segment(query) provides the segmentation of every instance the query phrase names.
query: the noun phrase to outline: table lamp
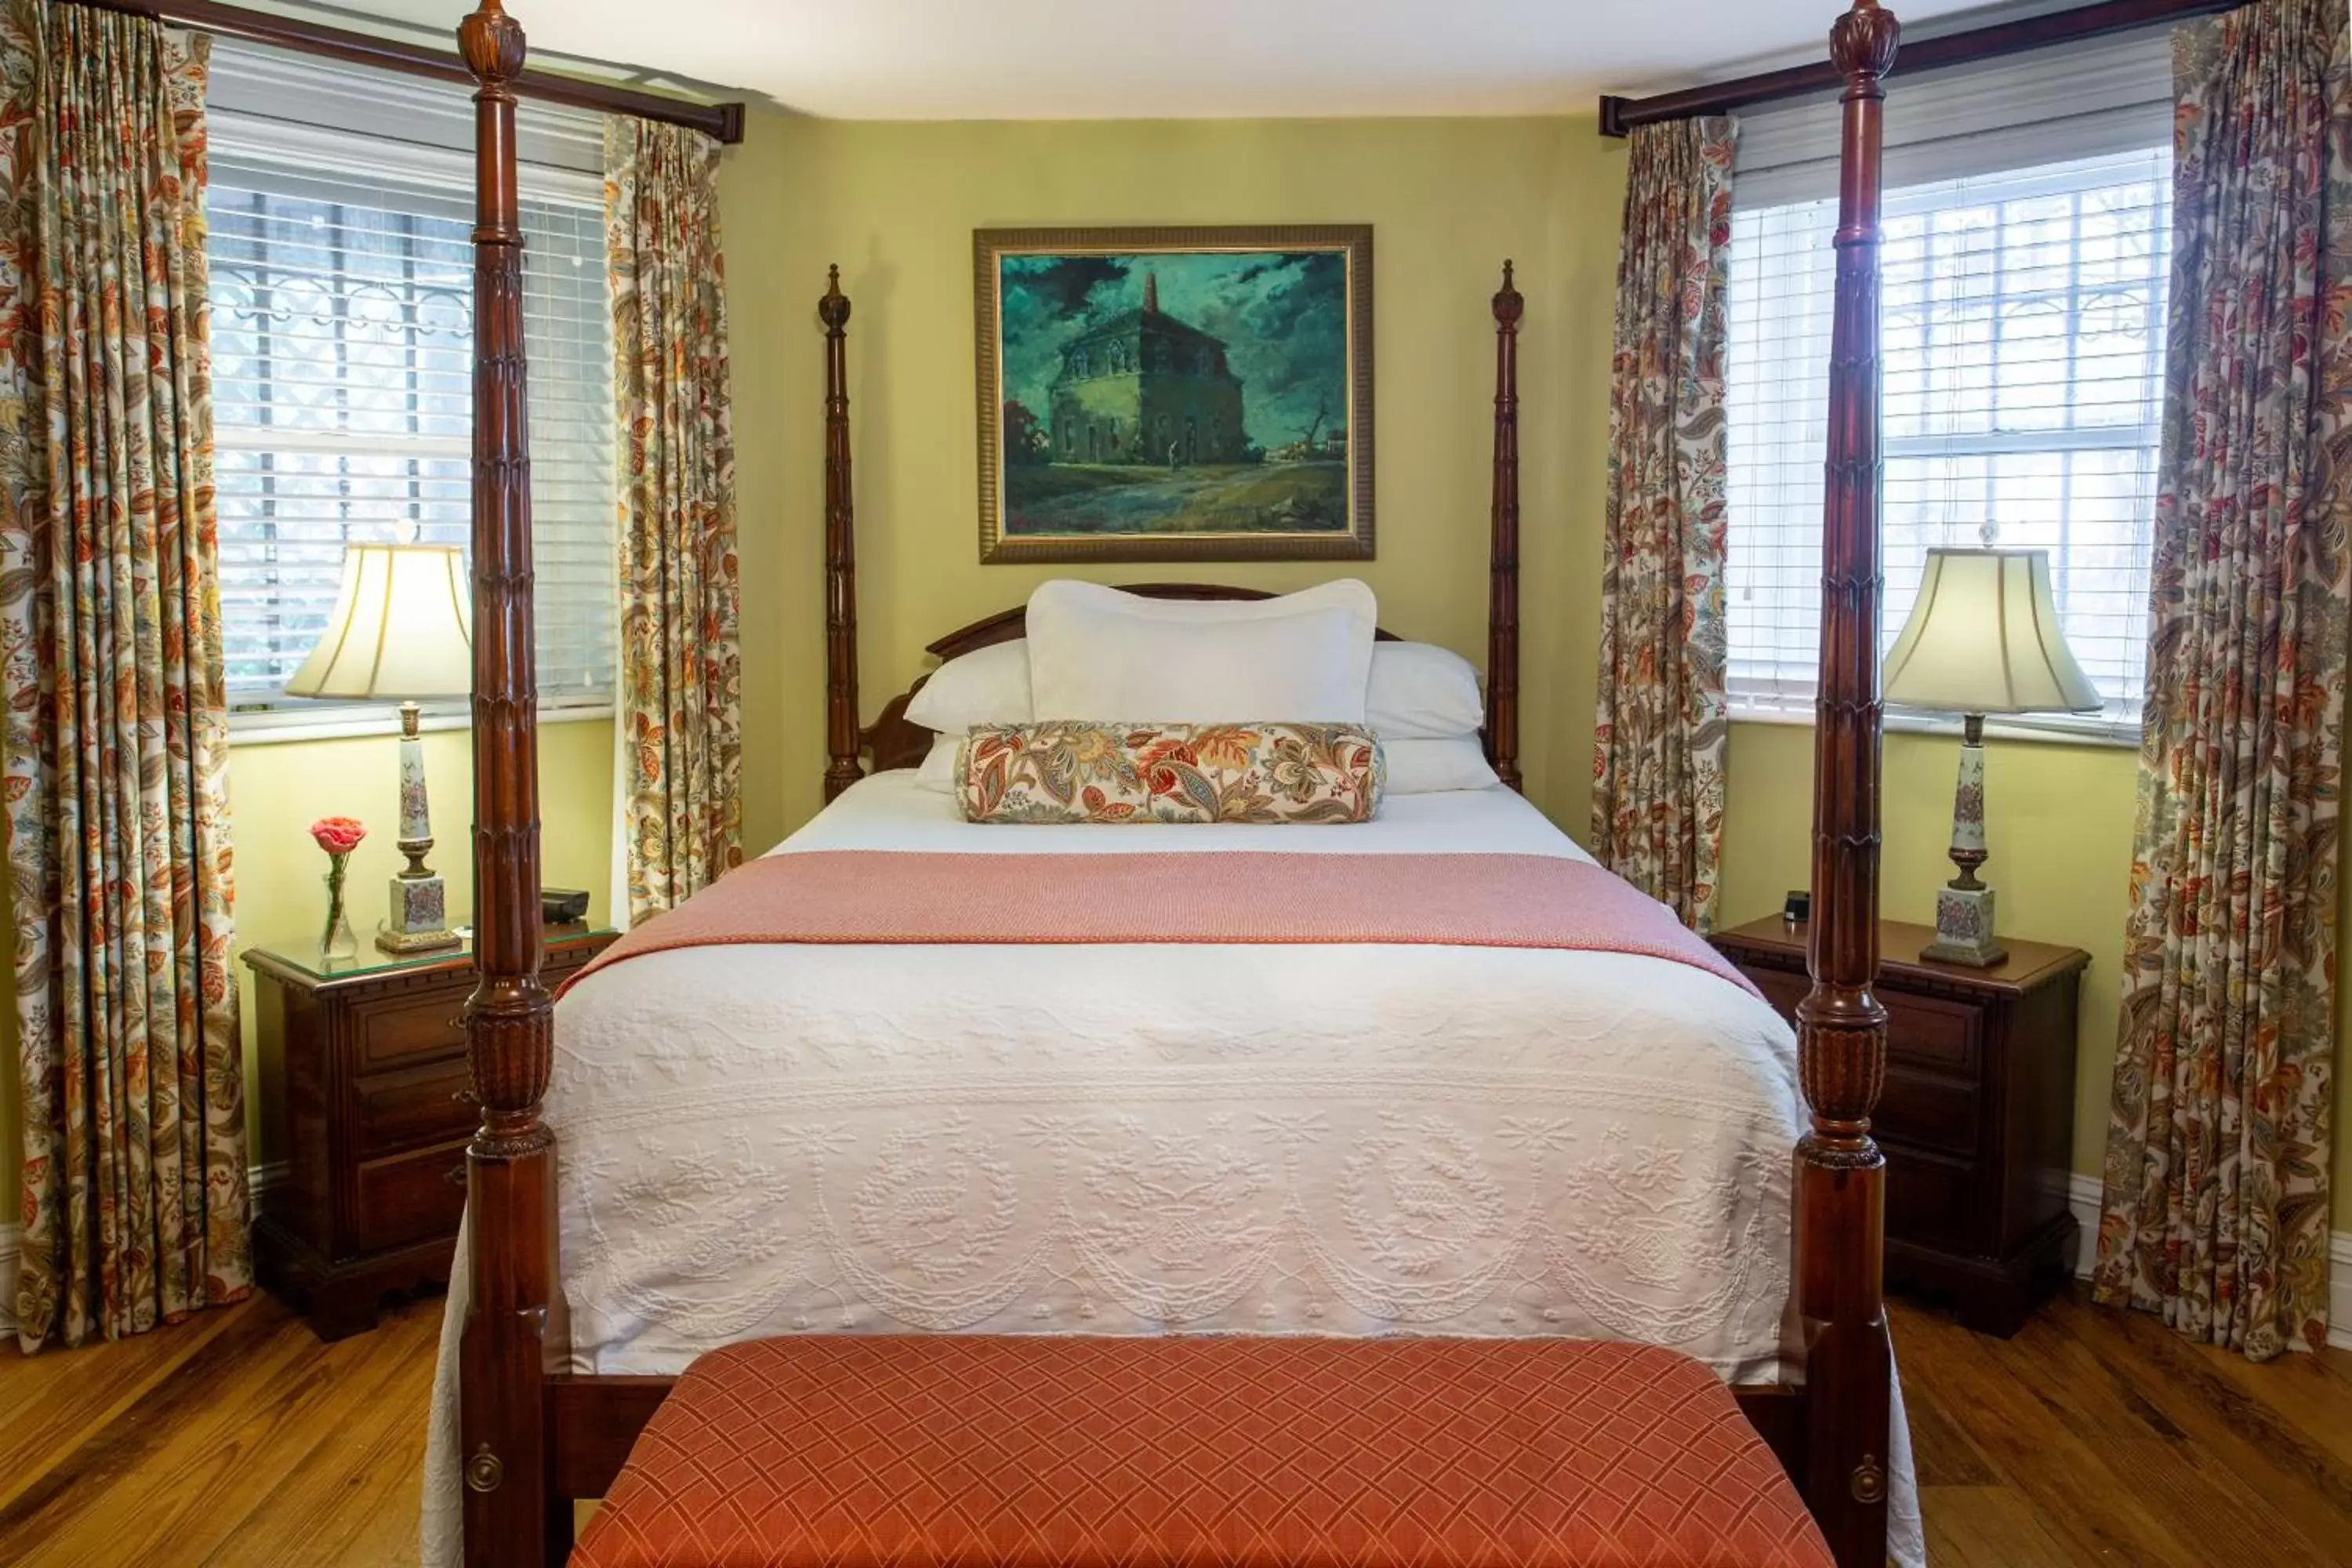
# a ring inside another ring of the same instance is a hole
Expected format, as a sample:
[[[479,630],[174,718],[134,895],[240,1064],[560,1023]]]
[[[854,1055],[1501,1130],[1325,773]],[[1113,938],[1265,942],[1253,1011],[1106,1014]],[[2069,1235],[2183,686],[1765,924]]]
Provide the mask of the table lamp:
[[[457,545],[349,543],[338,597],[326,631],[285,687],[289,696],[318,699],[399,700],[402,726],[399,753],[401,818],[397,847],[409,862],[390,882],[391,918],[378,930],[377,947],[391,953],[410,953],[454,947],[462,940],[448,928],[444,880],[424,864],[433,842],[419,727],[419,700],[467,698],[471,692],[472,659],[467,570]]]
[[[2068,647],[2058,622],[2045,550],[1931,548],[1912,612],[1884,667],[1883,696],[1887,704],[1960,713],[1964,728],[1949,855],[1960,874],[1938,892],[1935,940],[1920,953],[1923,959],[1982,967],[1999,964],[2007,956],[1995,939],[1993,893],[1975,875],[1988,858],[1984,817],[1983,724],[1986,715],[2053,711],[2097,712],[2103,700]]]

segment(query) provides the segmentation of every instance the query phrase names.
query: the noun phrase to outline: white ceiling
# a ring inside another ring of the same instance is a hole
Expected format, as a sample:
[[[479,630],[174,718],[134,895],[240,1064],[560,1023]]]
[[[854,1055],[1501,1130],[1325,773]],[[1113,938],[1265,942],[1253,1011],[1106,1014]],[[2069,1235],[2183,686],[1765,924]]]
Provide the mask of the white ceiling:
[[[1841,0],[506,0],[538,51],[645,68],[649,74],[747,91],[797,111],[843,118],[1001,119],[1485,114],[1547,112],[1588,106],[1597,93],[1688,84],[1762,62],[1821,57]],[[340,6],[283,0],[278,5],[347,24],[361,14],[446,36],[472,0],[341,0]],[[1906,22],[1957,12],[1984,0],[1895,0]]]

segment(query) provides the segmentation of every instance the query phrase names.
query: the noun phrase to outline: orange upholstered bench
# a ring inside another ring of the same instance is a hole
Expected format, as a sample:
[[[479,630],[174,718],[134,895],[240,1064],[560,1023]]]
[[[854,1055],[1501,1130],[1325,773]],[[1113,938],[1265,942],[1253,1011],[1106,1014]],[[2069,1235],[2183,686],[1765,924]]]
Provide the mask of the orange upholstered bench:
[[[940,1336],[774,1338],[713,1352],[694,1363],[651,1420],[572,1556],[575,1568],[1486,1568],[1829,1567],[1831,1556],[1794,1489],[1718,1379],[1690,1359],[1653,1347],[1552,1340]]]

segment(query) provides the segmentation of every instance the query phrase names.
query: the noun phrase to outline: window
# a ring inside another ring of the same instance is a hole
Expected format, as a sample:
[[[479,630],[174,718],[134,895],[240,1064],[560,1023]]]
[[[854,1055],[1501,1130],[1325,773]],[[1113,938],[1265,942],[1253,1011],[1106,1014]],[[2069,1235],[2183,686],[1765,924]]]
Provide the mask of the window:
[[[467,542],[470,534],[472,275],[470,191],[466,167],[431,148],[304,127],[247,123],[227,115],[215,137],[208,196],[223,637],[231,708],[239,714],[276,710],[293,722],[349,720],[354,708],[286,699],[282,687],[323,629],[334,600],[347,541]],[[543,709],[601,708],[611,702],[616,657],[614,418],[601,191],[593,181],[562,170],[526,168],[524,198],[540,698]]]
[[[2136,738],[2145,668],[2146,598],[2160,418],[2168,253],[2169,150],[2158,148],[1906,187],[1886,199],[1882,287],[1884,646],[1890,647],[1908,614],[1929,545],[2000,544],[2049,550],[2055,594],[2068,641],[2106,702],[2087,728]],[[1727,274],[1727,625],[1734,712],[1811,711],[1818,656],[1819,581],[1835,201],[1816,199],[1736,214]],[[2085,728],[2085,720],[2048,717],[2058,727]]]

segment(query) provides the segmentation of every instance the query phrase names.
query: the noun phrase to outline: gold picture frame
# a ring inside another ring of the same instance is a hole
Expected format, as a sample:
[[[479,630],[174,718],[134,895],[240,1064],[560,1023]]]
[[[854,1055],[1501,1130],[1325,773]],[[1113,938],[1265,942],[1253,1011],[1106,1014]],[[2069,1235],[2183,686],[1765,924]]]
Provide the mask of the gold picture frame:
[[[1373,558],[1372,232],[1370,225],[999,229],[974,232],[981,560],[982,563],[1367,559]]]

